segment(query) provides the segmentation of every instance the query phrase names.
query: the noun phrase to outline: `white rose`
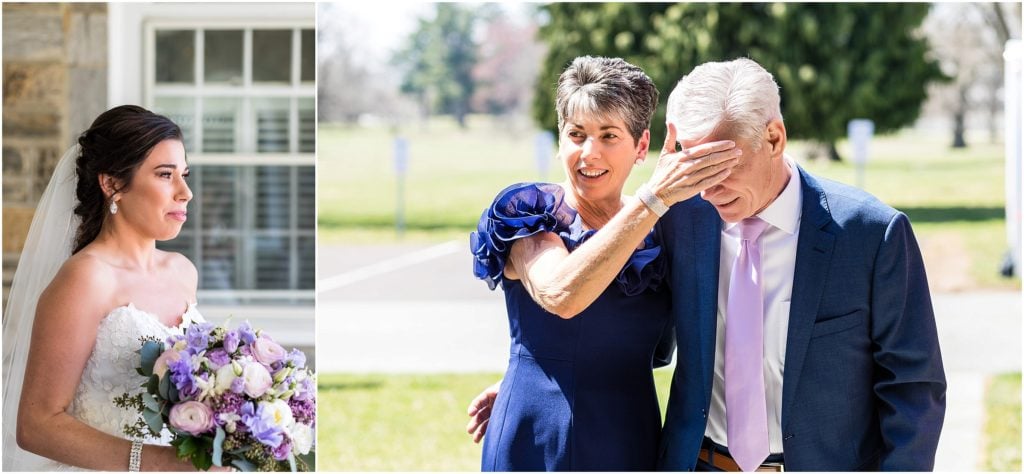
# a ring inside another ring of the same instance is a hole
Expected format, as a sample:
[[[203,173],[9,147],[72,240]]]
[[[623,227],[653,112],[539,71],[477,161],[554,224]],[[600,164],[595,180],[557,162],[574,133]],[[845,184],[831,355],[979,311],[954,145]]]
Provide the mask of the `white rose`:
[[[292,441],[292,451],[302,455],[308,454],[312,448],[315,434],[313,428],[308,425],[300,423],[296,423],[288,433],[288,434]]]
[[[218,369],[215,376],[216,380],[215,390],[215,394],[219,395],[224,393],[230,389],[234,380],[237,378],[232,364],[226,364]]]
[[[264,394],[271,386],[273,382],[272,378],[268,370],[261,364],[253,362],[246,365],[243,369],[241,376],[244,382],[244,392],[249,396],[253,398],[258,398]]]

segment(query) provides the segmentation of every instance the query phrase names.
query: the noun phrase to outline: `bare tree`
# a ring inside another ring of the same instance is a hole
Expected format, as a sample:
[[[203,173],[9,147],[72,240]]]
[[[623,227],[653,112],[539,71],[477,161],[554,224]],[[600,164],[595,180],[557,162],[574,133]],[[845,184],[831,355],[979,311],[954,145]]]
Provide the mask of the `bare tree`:
[[[943,70],[952,79],[949,83],[933,86],[931,93],[933,104],[949,116],[952,123],[952,147],[959,148],[967,146],[965,133],[971,116],[982,113],[986,115],[990,136],[993,141],[998,140],[998,118],[1002,107],[1003,65],[1002,52],[1007,39],[1020,36],[1020,4],[1005,4],[937,3],[922,26],[932,45],[934,53],[941,63]],[[1007,20],[1016,17],[1016,23]]]

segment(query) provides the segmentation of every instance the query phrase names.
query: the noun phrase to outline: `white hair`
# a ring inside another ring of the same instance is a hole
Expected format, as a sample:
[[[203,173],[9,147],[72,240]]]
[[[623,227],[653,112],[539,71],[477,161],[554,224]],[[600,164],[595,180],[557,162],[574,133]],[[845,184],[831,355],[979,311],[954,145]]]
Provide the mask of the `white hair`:
[[[751,141],[755,149],[759,148],[765,132],[765,126],[773,119],[782,119],[780,104],[779,88],[772,75],[759,64],[747,58],[741,58],[726,62],[710,62],[699,65],[677,83],[668,99],[666,119],[676,125],[678,140],[699,140],[714,135],[718,138],[746,139]]]

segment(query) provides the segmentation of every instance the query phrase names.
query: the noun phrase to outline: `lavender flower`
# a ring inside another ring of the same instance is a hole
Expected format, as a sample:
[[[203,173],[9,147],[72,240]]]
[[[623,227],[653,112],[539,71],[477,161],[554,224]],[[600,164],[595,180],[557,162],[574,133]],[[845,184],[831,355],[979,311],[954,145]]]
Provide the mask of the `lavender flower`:
[[[304,368],[306,363],[306,358],[305,354],[301,351],[297,349],[292,349],[287,355],[285,359],[286,365],[290,365],[297,368]]]
[[[208,352],[206,356],[210,361],[213,365],[212,369],[217,369],[225,365],[230,364],[231,360],[229,354],[223,349],[216,349]]]
[[[262,444],[272,448],[276,448],[280,446],[284,440],[284,433],[283,428],[275,423],[273,409],[268,409],[267,405],[262,403],[257,406],[252,403],[247,403],[242,406],[242,422],[248,429],[253,438]]]
[[[198,323],[188,327],[186,330],[186,335],[188,347],[188,351],[192,354],[198,354],[204,351],[208,348],[211,339],[210,332],[213,327],[211,323]]]
[[[238,328],[237,331],[241,339],[246,345],[250,345],[254,343],[256,339],[256,335],[255,332],[250,325],[248,321],[244,321]]]
[[[196,394],[197,390],[195,377],[193,373],[195,369],[193,365],[192,357],[183,357],[174,361],[168,361],[168,368],[171,374],[171,380],[174,384],[182,398],[191,398]]]
[[[228,331],[225,336],[223,343],[224,350],[230,354],[235,352],[238,348],[240,341],[240,334],[236,331]]]

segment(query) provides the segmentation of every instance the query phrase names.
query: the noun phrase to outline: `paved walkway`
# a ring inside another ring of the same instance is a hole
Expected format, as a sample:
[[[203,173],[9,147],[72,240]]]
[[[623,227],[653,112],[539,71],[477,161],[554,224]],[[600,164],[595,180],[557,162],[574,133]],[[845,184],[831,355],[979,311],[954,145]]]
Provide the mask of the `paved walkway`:
[[[492,292],[471,276],[465,245],[446,244],[435,246],[393,246],[320,249],[320,277],[337,283],[319,295],[317,317],[319,371],[324,372],[429,373],[474,372],[503,372],[507,360],[508,339],[503,297],[500,290]],[[1021,295],[1017,292],[975,292],[932,295],[948,382],[947,413],[936,462],[936,471],[978,471],[981,467],[984,384],[990,375],[1021,370]]]

